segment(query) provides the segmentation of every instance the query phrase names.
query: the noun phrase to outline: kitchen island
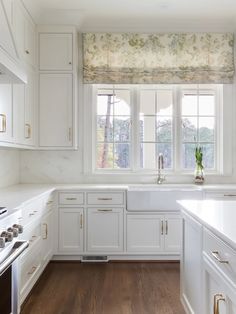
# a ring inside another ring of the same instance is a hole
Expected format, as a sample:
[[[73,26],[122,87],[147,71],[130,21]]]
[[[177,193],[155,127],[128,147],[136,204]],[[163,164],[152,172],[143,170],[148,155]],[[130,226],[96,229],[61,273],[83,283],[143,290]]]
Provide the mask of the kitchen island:
[[[205,314],[235,314],[236,312],[236,201],[210,200],[196,201],[192,200],[190,201],[180,201],[183,224],[181,264],[181,300],[185,308],[186,313]]]

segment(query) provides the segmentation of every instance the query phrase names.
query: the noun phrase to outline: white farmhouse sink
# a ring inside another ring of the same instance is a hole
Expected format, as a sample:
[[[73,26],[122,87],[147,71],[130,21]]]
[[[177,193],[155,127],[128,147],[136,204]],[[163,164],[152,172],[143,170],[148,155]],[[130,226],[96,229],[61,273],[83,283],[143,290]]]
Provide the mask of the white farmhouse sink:
[[[127,193],[127,210],[130,211],[176,211],[180,210],[180,205],[175,201],[185,199],[198,199],[198,200],[203,198],[202,194],[202,190],[200,187],[193,185],[171,184],[167,184],[165,185],[133,185],[129,186]]]

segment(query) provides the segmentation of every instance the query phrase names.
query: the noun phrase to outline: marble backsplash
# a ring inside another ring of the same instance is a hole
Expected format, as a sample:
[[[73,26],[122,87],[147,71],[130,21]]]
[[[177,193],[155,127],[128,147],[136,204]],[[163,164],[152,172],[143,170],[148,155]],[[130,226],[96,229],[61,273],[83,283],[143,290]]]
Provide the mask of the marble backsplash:
[[[20,180],[19,169],[20,159],[20,155],[19,150],[13,149],[0,149],[0,188],[1,188],[15,184],[18,184]]]

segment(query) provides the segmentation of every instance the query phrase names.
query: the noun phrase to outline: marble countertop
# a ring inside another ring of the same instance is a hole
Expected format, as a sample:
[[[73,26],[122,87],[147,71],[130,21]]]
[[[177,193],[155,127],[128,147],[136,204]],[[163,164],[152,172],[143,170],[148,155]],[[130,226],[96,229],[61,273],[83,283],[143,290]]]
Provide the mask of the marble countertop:
[[[229,245],[236,250],[236,201],[224,200],[184,200],[182,201],[178,201],[182,208],[182,211],[188,214],[194,218],[200,223],[219,237],[225,242]]]
[[[101,189],[105,191],[115,189],[128,190],[129,186],[143,186],[147,187],[151,184],[19,184],[0,189],[0,206],[5,206],[9,211],[9,213],[23,206],[28,202],[32,201],[36,198],[46,193],[52,192],[56,190],[74,190],[72,191],[81,190],[93,190],[93,189],[97,190]],[[226,185],[216,184],[214,185],[210,185],[196,186],[201,190],[206,191],[229,190],[236,190],[236,184]],[[170,187],[173,185],[167,183],[160,186],[164,188]],[[192,187],[194,184],[184,184],[185,188],[186,186]],[[173,184],[180,187],[184,185],[183,184]]]

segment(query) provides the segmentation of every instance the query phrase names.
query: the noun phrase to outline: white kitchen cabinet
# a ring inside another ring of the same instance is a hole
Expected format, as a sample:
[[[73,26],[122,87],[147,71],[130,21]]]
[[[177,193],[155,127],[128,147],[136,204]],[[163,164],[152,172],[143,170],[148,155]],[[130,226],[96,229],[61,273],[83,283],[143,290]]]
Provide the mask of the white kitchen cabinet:
[[[132,215],[127,215],[127,252],[136,252],[155,253],[159,252],[163,250],[164,240],[163,233],[164,235],[164,216],[156,214],[136,214]]]
[[[36,55],[36,48],[35,50],[36,44],[36,31],[35,26],[31,20],[27,17],[25,17],[24,24],[24,56],[26,63],[34,67],[36,66],[36,58],[35,53]]]
[[[204,307],[205,305],[204,313],[206,314],[210,313],[219,314],[236,314],[236,294],[235,287],[227,283],[224,279],[221,274],[208,259],[204,256],[203,264],[204,286]]]
[[[13,126],[14,142],[19,145],[34,146],[35,144],[35,72],[31,71],[28,71],[28,84],[13,84]]]
[[[25,87],[25,95],[24,116],[24,131],[23,144],[28,145],[34,145],[35,143],[35,97],[36,89],[35,91],[36,76],[35,72],[31,71],[28,71],[28,82]]]
[[[72,71],[73,65],[73,38],[72,34],[64,33],[39,33],[39,67],[40,71],[44,70],[53,71],[59,71],[57,70],[64,71],[62,70]]]
[[[123,251],[123,232],[124,234],[123,225],[123,208],[104,208],[87,208],[87,252],[100,252],[104,253],[115,252],[119,252]]]
[[[42,244],[42,264],[43,266],[47,264],[50,261],[53,254],[53,213],[54,212],[50,211],[42,217],[41,224]]]
[[[166,215],[162,214],[128,214],[127,217],[127,252],[152,253],[156,253],[161,252],[169,254],[179,254],[181,246],[181,217],[177,214],[170,214]]]
[[[165,237],[165,251],[168,252],[175,252],[180,253],[181,249],[181,245],[182,225],[182,220],[179,214],[168,214],[170,215],[165,215],[164,229]]]
[[[190,217],[184,214],[183,225],[183,238],[182,245],[181,268],[181,283],[180,287],[181,293],[181,300],[186,310],[186,313],[194,313],[198,314],[203,313],[203,307],[202,292],[203,288],[202,281],[202,226],[197,221]]]
[[[24,8],[20,1],[13,1],[13,25],[14,35],[16,42],[17,50],[20,58],[27,64],[34,67],[36,66],[36,59],[35,55],[36,51],[35,47],[36,45],[36,33],[35,26],[30,17]]]
[[[13,140],[13,112],[12,91],[12,85],[10,84],[0,84],[0,141],[7,142],[12,142]]]
[[[73,108],[72,83],[73,81],[72,74],[40,74],[40,82],[39,105],[39,147],[48,147],[61,148],[72,147],[73,141]]]
[[[66,208],[62,207],[64,208],[59,208],[59,252],[77,254],[83,251],[83,239],[84,219],[83,208]]]

